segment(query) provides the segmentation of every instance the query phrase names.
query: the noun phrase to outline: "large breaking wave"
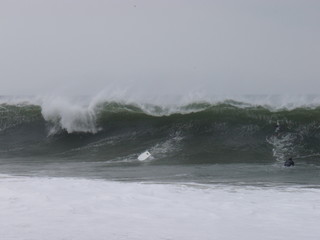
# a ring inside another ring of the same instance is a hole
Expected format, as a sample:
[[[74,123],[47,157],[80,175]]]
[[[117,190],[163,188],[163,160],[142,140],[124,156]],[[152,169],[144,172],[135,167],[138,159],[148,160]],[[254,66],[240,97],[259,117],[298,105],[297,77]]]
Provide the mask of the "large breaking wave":
[[[79,99],[70,101],[60,98],[56,98],[38,102],[4,101],[0,104],[0,157],[47,156],[54,158],[117,162],[135,162],[138,154],[148,149],[153,157],[151,161],[155,164],[182,164],[244,162],[260,162],[281,161],[287,157],[292,156],[317,163],[320,152],[319,142],[320,138],[320,108],[316,103],[284,106],[277,107],[266,104],[256,104],[231,100],[213,102],[207,101],[198,101],[181,104],[164,105],[135,103],[122,101],[94,101],[87,104],[80,103]]]

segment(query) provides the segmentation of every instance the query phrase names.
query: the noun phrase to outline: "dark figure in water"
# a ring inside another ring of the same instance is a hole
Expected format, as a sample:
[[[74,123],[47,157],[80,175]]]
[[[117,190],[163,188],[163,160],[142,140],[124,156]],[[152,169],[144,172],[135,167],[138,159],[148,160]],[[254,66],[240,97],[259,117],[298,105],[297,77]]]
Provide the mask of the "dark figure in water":
[[[280,130],[280,125],[278,121],[275,127],[275,133],[278,133]]]
[[[289,157],[289,159],[285,161],[284,166],[287,167],[294,166],[294,162],[291,157],[290,159]]]

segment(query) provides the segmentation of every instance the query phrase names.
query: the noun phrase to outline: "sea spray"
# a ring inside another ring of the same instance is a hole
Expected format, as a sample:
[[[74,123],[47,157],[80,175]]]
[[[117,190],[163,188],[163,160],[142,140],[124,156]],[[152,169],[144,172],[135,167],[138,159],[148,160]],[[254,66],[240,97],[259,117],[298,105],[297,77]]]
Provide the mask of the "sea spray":
[[[48,99],[44,100],[41,106],[41,112],[45,120],[53,124],[53,125],[50,129],[50,134],[54,134],[60,129],[66,130],[68,133],[77,132],[84,132],[95,133],[99,130],[96,126],[96,114],[93,106],[83,106],[75,104],[64,98],[57,97],[59,98]]]

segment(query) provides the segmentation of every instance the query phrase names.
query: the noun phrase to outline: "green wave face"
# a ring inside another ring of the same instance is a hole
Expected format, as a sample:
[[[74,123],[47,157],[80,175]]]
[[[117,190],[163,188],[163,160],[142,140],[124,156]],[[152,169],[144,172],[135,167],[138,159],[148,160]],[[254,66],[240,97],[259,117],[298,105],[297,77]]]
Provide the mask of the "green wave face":
[[[290,156],[318,163],[320,132],[320,109],[307,107],[290,110],[285,109],[274,111],[268,107],[248,105],[240,102],[226,101],[216,104],[199,102],[177,107],[168,107],[153,105],[126,104],[119,102],[106,102],[100,103],[90,108],[83,108],[73,107],[69,109],[54,108],[49,111],[41,106],[24,104],[18,105],[0,104],[0,157],[42,156],[60,159],[72,159],[86,161],[135,162],[138,154],[146,150],[150,151],[153,157],[152,164],[188,164],[250,162],[264,162],[281,161]]]

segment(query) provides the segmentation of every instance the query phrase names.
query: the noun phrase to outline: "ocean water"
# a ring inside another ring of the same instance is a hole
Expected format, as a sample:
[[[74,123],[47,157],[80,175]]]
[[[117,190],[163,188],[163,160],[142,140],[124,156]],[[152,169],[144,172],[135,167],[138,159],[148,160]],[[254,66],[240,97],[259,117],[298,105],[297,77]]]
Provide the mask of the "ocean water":
[[[79,97],[70,99],[59,97],[42,98],[28,97],[0,97],[0,190],[2,194],[0,206],[3,217],[15,216],[9,221],[1,221],[0,232],[7,239],[43,239],[44,234],[48,239],[236,239],[292,239],[317,239],[320,232],[316,226],[320,218],[320,144],[320,97],[315,95],[295,96],[252,96],[190,98],[186,99],[144,100],[101,97]],[[147,150],[152,154],[146,161],[138,161],[138,155]],[[287,168],[282,165],[289,156],[293,158],[296,166]],[[87,230],[84,226],[93,227]]]

